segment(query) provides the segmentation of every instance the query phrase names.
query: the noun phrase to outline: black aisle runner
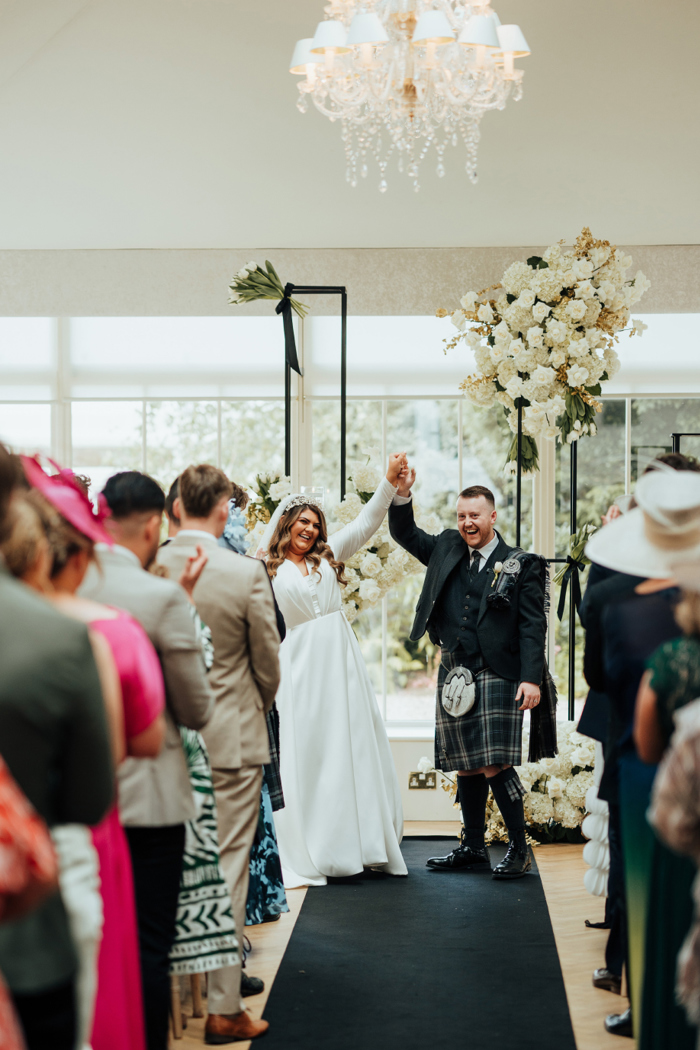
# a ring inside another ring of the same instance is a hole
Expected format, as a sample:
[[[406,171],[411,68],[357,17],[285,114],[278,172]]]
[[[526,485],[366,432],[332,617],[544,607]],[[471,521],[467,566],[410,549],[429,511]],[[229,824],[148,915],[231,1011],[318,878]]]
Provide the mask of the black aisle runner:
[[[403,846],[410,877],[373,879],[309,889],[276,979],[264,1015],[271,1025],[264,1050],[428,1050],[433,1047],[463,1050],[575,1050],[564,987],[549,916],[539,876],[535,873],[513,882],[494,882],[488,873],[436,873],[424,868],[427,857],[449,851],[455,841],[406,839]],[[503,849],[492,849],[492,864],[502,857]]]

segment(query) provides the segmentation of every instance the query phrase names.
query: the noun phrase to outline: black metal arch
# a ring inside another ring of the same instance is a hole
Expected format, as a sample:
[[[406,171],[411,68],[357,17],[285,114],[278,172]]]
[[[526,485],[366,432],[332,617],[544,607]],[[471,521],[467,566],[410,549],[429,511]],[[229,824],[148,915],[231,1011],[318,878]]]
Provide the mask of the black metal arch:
[[[347,291],[345,286],[314,286],[291,285],[291,293],[302,295],[341,295],[341,364],[340,389],[340,498],[343,499],[346,493],[346,448],[347,426]],[[287,360],[285,366],[285,474],[291,476],[291,368]]]

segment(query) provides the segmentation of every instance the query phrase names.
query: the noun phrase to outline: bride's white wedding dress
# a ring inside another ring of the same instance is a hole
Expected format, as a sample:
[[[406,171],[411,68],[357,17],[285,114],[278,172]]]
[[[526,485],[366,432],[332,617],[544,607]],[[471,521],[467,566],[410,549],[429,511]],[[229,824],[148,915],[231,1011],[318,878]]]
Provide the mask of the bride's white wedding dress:
[[[322,558],[319,569],[304,577],[294,561],[286,560],[279,568],[272,584],[288,630],[280,650],[281,682],[277,698],[280,715],[280,762],[285,808],[274,813],[285,887],[325,885],[327,876],[347,876],[361,872],[363,867],[378,866],[392,875],[408,874],[399,846],[403,832],[403,814],[398,782],[386,733],[360,646],[341,608],[341,587],[329,562]],[[385,478],[358,518],[328,539],[337,560],[347,560],[367,542],[382,522],[396,490]]]

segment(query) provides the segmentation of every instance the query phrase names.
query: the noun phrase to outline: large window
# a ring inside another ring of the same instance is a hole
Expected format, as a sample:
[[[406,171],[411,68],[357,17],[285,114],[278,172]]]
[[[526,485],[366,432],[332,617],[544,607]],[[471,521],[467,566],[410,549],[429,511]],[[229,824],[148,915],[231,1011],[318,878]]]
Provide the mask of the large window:
[[[117,318],[0,318],[0,438],[19,451],[46,453],[90,476],[97,491],[116,470],[137,469],[149,471],[165,488],[190,461],[210,461],[220,465],[240,484],[250,485],[257,471],[284,468],[283,340],[279,318],[273,317]],[[390,451],[406,450],[417,468],[416,501],[423,510],[435,513],[443,527],[453,526],[456,494],[468,484],[486,484],[497,493],[499,528],[509,542],[515,543],[515,480],[502,472],[512,436],[500,410],[480,410],[459,397],[459,384],[472,363],[466,351],[441,352],[450,324],[431,317],[350,317],[348,333],[347,473],[374,448],[382,461]],[[650,458],[671,446],[671,432],[700,430],[700,368],[694,348],[696,322],[692,314],[645,317],[650,327],[644,339],[621,342],[622,370],[607,389],[597,439],[583,441],[578,450],[578,524],[598,521],[612,500],[629,489]],[[406,578],[383,602],[354,621],[384,716],[393,726],[429,725],[433,717],[437,654],[426,637],[416,644],[407,640],[423,576]],[[297,335],[305,377],[294,384],[293,468],[295,484],[324,485],[330,502],[339,497],[339,320],[334,317],[311,317]],[[524,480],[521,544],[564,557],[570,529],[569,449],[558,447],[551,469],[556,502],[550,539],[532,529],[533,484]],[[554,593],[552,619],[554,664],[562,697],[568,689],[568,615],[558,624]],[[585,695],[579,645],[575,692],[580,701]],[[682,448],[700,455],[700,438],[682,438]]]

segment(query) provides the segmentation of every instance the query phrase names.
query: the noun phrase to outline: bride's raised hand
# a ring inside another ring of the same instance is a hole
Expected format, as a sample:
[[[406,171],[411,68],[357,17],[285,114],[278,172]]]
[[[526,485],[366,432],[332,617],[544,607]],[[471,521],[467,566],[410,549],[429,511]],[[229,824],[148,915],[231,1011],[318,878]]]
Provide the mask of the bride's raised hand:
[[[407,468],[407,460],[405,452],[390,455],[386,478],[393,486],[397,486],[401,475],[402,471]]]

